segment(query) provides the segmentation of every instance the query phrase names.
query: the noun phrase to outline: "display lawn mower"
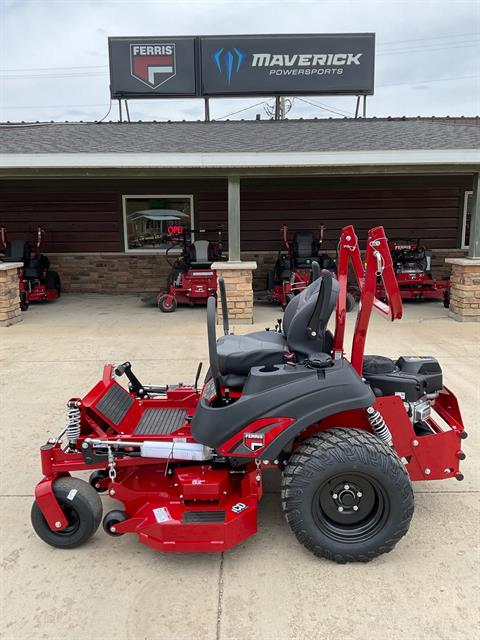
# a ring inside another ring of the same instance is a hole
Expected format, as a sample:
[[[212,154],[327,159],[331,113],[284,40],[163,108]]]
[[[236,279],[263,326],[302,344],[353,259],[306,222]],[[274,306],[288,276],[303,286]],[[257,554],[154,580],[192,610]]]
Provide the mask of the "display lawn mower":
[[[198,240],[192,241],[192,233],[207,233],[204,229],[194,230],[186,226],[179,224],[169,227],[168,232],[169,245],[166,251],[166,259],[171,267],[167,282],[167,287],[158,293],[156,299],[158,307],[162,312],[169,313],[175,311],[178,304],[205,305],[210,296],[216,296],[217,286],[217,278],[216,273],[211,267],[211,263],[222,258],[222,247],[221,226],[216,229],[218,240],[214,243],[204,240]],[[176,249],[180,249],[180,253],[173,262],[170,258],[171,252]]]
[[[45,231],[41,226],[37,227],[35,243],[22,239],[8,240],[5,226],[0,226],[0,244],[4,252],[0,259],[4,262],[23,262],[23,267],[19,269],[19,284],[20,306],[23,311],[27,311],[30,302],[55,301],[61,295],[61,282],[58,273],[50,269],[50,261],[40,250],[45,238]]]
[[[353,226],[344,228],[339,245],[338,278],[314,265],[313,282],[287,305],[282,331],[261,331],[239,336],[230,334],[224,281],[219,279],[225,334],[216,340],[216,301],[212,296],[207,303],[207,329],[210,367],[202,390],[197,389],[201,363],[193,385],[145,386],[138,381],[128,361],[118,366],[106,365],[101,379],[85,396],[69,400],[67,425],[60,435],[40,448],[43,478],[36,487],[31,523],[40,538],[54,547],[73,548],[83,544],[94,534],[102,519],[102,504],[97,492],[106,492],[123,506],[106,513],[102,526],[111,537],[136,532],[140,542],[161,551],[225,551],[257,532],[257,506],[262,494],[263,469],[274,467],[282,471],[281,503],[288,523],[300,542],[315,554],[339,562],[366,561],[391,550],[408,530],[414,507],[411,480],[463,479],[458,463],[465,457],[460,444],[466,435],[455,395],[443,385],[441,368],[434,357],[400,357],[396,361],[380,356],[364,356],[367,329],[373,307],[392,320],[401,319],[402,304],[383,227],[369,230],[364,268]],[[350,359],[344,353],[347,277],[350,258],[360,287],[360,301]],[[375,299],[376,273],[381,274],[389,304]],[[91,470],[90,483],[70,476],[71,472]],[[328,320],[335,309],[335,333],[327,329]],[[124,373],[129,381],[128,390],[118,382]]]
[[[280,305],[284,310],[292,298],[305,289],[311,281],[311,268],[314,261],[318,262],[322,270],[327,270],[336,276],[336,260],[326,253],[322,253],[322,246],[324,242],[325,225],[321,223],[319,238],[315,239],[314,234],[310,231],[299,231],[295,233],[291,243],[288,238],[288,225],[283,225],[281,230],[282,236],[282,245],[279,251],[273,272],[269,273],[267,277],[267,302]],[[346,311],[351,311],[355,306],[355,297],[347,291]]]
[[[415,241],[409,240],[396,240],[389,243],[390,250],[394,269],[402,299],[412,299],[416,300],[431,299],[441,299],[446,309],[450,304],[450,283],[449,279],[437,280],[433,278],[431,269],[432,251],[420,245],[420,240]],[[378,298],[385,299],[386,293],[382,283],[379,278],[376,294]]]

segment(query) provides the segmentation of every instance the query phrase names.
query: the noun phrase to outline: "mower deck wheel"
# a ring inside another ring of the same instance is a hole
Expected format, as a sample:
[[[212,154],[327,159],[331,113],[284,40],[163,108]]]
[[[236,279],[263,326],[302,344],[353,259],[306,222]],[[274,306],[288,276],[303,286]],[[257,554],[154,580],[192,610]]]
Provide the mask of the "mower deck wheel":
[[[293,453],[283,473],[282,492],[282,502],[287,521],[299,541],[314,554],[340,563],[353,562],[366,562],[384,553],[391,551],[408,530],[414,509],[414,497],[409,477],[404,465],[392,449],[372,434],[356,428],[335,428],[316,435],[303,442]]]
[[[105,515],[103,519],[102,525],[106,533],[114,537],[118,537],[125,534],[114,531],[115,525],[128,519],[128,515],[124,511],[118,510],[112,510]]]
[[[68,521],[68,525],[65,529],[58,531],[51,530],[37,502],[32,503],[31,519],[34,530],[43,541],[54,547],[68,549],[77,547],[85,543],[96,531],[101,521],[102,515],[102,505],[101,500],[94,488],[84,481],[74,477],[61,477],[54,482],[54,493]]]
[[[175,311],[177,307],[177,302],[174,296],[168,304],[167,300],[169,296],[166,294],[161,296],[158,302],[158,306],[159,310],[165,313],[171,313]]]
[[[89,479],[89,484],[94,488],[97,493],[103,493],[107,491],[107,487],[102,487],[99,483],[104,480],[108,477],[108,473],[104,470],[96,470],[90,474]]]

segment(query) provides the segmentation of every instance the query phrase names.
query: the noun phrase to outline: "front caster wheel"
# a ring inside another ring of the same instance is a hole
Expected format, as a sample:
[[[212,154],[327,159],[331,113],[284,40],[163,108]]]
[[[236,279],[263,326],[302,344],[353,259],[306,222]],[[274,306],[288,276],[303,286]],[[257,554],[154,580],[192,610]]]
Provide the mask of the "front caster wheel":
[[[116,531],[115,528],[117,524],[124,521],[128,519],[127,515],[124,511],[116,510],[112,510],[104,516],[102,525],[106,533],[114,537],[118,537],[125,534]]]
[[[100,498],[94,488],[84,481],[76,478],[68,477],[63,477],[56,480],[54,484],[54,493],[68,521],[68,525],[65,529],[58,531],[51,530],[37,502],[32,503],[31,519],[34,530],[43,541],[54,547],[68,549],[77,547],[85,543],[96,532],[102,517],[102,504]]]
[[[175,311],[177,307],[177,303],[174,297],[169,300],[169,296],[166,294],[161,296],[158,302],[158,306],[159,310],[165,313],[171,313]]]
[[[355,428],[336,428],[313,436],[300,445],[291,457],[283,474],[282,491],[282,504],[288,523],[300,542],[316,555],[341,563],[358,561],[365,562],[392,550],[397,543],[407,532],[414,509],[414,497],[408,473],[397,455],[374,435]]]
[[[444,293],[443,302],[444,308],[447,308],[447,310],[450,306],[450,291],[448,290],[447,289]]]
[[[103,493],[107,491],[108,487],[108,473],[104,470],[96,470],[90,474],[89,479],[89,484],[99,493]]]

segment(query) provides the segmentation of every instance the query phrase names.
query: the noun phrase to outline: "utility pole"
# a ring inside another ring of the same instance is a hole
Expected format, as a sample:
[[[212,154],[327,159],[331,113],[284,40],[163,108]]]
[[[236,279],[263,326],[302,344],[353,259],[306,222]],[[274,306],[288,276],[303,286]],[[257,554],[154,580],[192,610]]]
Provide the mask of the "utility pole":
[[[285,119],[285,97],[283,96],[276,96],[275,103],[275,120],[281,120]]]

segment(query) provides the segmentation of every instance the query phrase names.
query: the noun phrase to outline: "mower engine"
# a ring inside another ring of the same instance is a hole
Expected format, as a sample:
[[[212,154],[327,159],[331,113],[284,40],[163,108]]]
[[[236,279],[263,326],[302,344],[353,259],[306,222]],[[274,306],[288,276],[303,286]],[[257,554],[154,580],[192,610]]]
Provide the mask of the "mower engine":
[[[430,433],[431,429],[427,422],[430,417],[432,407],[443,386],[443,379],[441,367],[436,359],[430,356],[402,356],[395,361],[385,357],[377,356],[365,356],[363,375],[368,381],[377,397],[386,396],[399,396],[403,401],[417,435]]]

